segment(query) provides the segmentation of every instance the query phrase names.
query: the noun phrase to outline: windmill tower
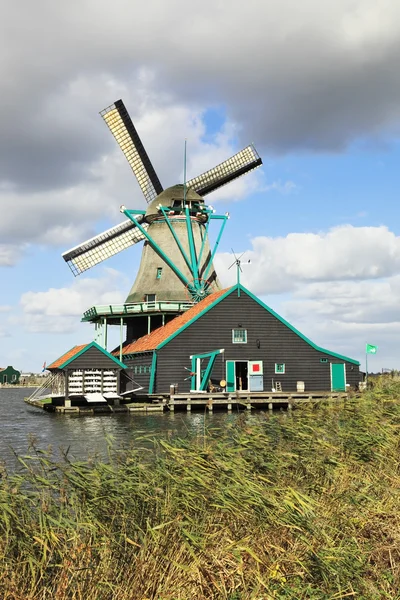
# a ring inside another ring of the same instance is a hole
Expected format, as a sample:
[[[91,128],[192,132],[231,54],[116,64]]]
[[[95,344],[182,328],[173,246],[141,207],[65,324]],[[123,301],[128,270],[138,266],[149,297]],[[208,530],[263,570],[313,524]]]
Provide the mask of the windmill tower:
[[[107,346],[106,333],[108,324],[127,324],[127,341],[135,339],[159,326],[220,288],[213,262],[229,214],[216,215],[212,207],[205,203],[204,196],[261,165],[262,161],[252,144],[219,165],[183,184],[178,184],[164,190],[122,100],[118,101],[100,113],[122,150],[130,165],[148,204],[147,210],[131,210],[121,207],[121,212],[128,218],[120,224],[92,238],[64,253],[63,257],[75,276],[138,242],[144,241],[141,261],[137,276],[124,304],[117,307],[93,307],[84,313],[83,321],[92,321],[102,331],[103,346]],[[211,221],[219,223],[216,241],[211,249],[208,233]]]

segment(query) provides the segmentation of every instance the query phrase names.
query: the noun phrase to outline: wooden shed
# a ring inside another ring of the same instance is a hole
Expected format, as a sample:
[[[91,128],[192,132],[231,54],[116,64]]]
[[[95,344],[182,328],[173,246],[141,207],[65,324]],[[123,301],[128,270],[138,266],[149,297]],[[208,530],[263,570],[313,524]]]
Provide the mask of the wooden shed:
[[[229,289],[217,291],[165,325],[123,347],[122,354],[124,364],[132,370],[132,376],[145,392],[152,394],[168,394],[172,386],[185,393],[206,391],[211,386],[221,387],[225,392],[246,391],[345,391],[350,388],[357,388],[362,378],[359,361],[319,347],[239,283]],[[119,355],[120,348],[113,353]]]
[[[65,406],[70,406],[73,401],[80,403],[84,401],[88,403],[106,403],[110,400],[116,402],[119,398],[121,383],[121,373],[127,369],[125,365],[95,342],[75,346],[48,366],[47,369],[52,373],[51,386],[53,398],[59,397],[65,401]]]

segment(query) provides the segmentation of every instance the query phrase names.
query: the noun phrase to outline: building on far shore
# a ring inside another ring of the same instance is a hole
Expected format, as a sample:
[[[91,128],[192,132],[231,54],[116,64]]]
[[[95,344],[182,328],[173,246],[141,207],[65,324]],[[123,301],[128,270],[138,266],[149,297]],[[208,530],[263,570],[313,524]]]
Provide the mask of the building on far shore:
[[[15,369],[11,366],[9,366],[5,368],[0,368],[0,384],[18,384],[20,381],[21,372]]]

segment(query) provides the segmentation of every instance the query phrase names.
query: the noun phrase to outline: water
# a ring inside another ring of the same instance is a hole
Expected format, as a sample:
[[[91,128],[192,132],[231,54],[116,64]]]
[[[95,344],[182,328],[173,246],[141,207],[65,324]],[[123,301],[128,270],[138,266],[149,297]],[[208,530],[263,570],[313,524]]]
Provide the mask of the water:
[[[76,416],[51,413],[27,405],[22,399],[34,391],[28,388],[0,389],[0,461],[10,465],[16,465],[15,453],[21,455],[28,453],[30,441],[34,441],[39,448],[44,449],[51,447],[55,454],[70,447],[69,456],[78,459],[83,459],[90,455],[107,456],[107,438],[112,438],[117,446],[126,445],[136,441],[144,435],[169,437],[202,434],[205,427],[222,428],[237,418],[237,413],[216,412],[211,415],[204,413],[192,413],[180,412],[176,413],[128,414],[124,413],[90,416]]]

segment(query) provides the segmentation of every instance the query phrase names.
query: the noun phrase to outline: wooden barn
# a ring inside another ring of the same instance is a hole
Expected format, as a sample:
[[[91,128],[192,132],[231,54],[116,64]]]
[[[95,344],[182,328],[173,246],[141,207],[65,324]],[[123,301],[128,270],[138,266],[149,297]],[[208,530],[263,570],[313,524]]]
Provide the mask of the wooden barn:
[[[227,392],[246,391],[252,392],[273,391],[292,392],[313,391],[344,391],[357,388],[362,378],[357,360],[320,348],[241,285],[237,284],[231,288],[213,293],[173,320],[131,343],[125,343],[122,349],[122,360],[129,370],[132,379],[143,388],[143,393],[168,395],[172,386],[180,392],[201,392],[214,389]],[[112,353],[116,356],[120,356],[121,351],[119,347]]]
[[[118,403],[122,378],[122,372],[126,369],[125,365],[95,342],[75,346],[47,367],[51,374],[51,378],[48,384],[51,388],[51,396],[55,399],[59,398],[65,406],[72,406],[73,403],[78,404],[86,403],[91,404],[105,404],[111,401],[113,404]]]

